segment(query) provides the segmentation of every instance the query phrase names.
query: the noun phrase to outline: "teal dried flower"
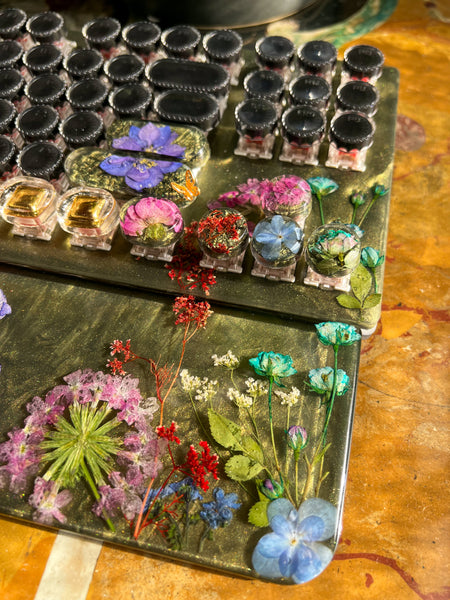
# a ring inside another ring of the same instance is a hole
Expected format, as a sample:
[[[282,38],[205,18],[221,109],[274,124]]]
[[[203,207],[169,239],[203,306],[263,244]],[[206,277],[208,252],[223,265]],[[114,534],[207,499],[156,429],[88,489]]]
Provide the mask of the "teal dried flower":
[[[386,194],[389,190],[389,188],[387,188],[383,185],[378,184],[376,185],[375,186],[373,192],[375,196],[380,197]]]
[[[343,345],[350,345],[361,339],[361,335],[359,334],[354,326],[338,322],[323,322],[315,325],[320,342],[326,345],[340,346]]]
[[[250,364],[258,375],[270,378],[280,387],[284,387],[280,380],[291,375],[294,375],[298,371],[292,366],[293,360],[290,355],[284,355],[270,351],[271,352],[260,352],[258,356],[249,360]]]
[[[365,194],[361,192],[355,192],[357,193],[353,193],[350,197],[350,202],[356,207],[358,207],[362,205],[366,202],[367,198],[366,194]]]
[[[309,381],[307,385],[310,389],[318,394],[330,396],[333,388],[334,378],[334,368],[327,366],[329,367],[318,368],[310,370],[308,374]],[[336,391],[336,395],[341,396],[347,392],[349,388],[349,378],[345,371],[339,369],[337,370]]]
[[[369,246],[362,249],[361,256],[361,262],[365,267],[370,269],[374,269],[383,264],[385,256],[380,254],[378,251],[372,247]]]
[[[317,177],[313,178],[307,179],[307,183],[310,185],[311,191],[316,197],[318,199],[321,222],[324,226],[325,222],[323,214],[322,198],[327,195],[337,190],[339,186],[336,182],[330,179],[322,177]]]

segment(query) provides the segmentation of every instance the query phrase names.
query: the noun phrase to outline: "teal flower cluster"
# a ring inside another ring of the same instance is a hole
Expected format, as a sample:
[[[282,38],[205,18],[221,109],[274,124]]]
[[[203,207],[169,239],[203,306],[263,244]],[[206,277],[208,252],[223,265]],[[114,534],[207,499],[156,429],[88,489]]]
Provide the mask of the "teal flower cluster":
[[[258,375],[270,378],[280,387],[284,387],[280,379],[296,374],[297,370],[293,366],[293,360],[291,356],[277,353],[271,351],[269,352],[260,352],[258,356],[249,360],[250,364]]]
[[[361,339],[361,335],[359,334],[354,326],[338,322],[323,322],[315,325],[319,340],[325,345],[339,346],[346,345],[350,345]]]

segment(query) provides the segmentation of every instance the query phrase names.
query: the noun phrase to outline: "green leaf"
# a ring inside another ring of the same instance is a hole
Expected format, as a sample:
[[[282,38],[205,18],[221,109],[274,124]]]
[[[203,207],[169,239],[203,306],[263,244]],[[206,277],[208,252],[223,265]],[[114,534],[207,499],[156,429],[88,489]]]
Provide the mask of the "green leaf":
[[[249,436],[244,436],[242,439],[242,447],[244,452],[251,458],[256,462],[260,463],[264,463],[264,457],[263,452],[260,446],[255,439]]]
[[[240,426],[232,421],[227,419],[212,409],[208,409],[208,415],[211,433],[215,441],[226,448],[233,450],[242,450],[242,439]]]
[[[360,309],[361,307],[361,302],[356,297],[352,296],[349,294],[340,294],[336,299],[340,305],[346,308],[353,309]]]
[[[328,443],[321,451],[321,452],[314,457],[312,464],[315,465],[319,463],[331,445],[331,443]]]
[[[350,279],[351,283],[351,287],[354,295],[360,300],[361,304],[370,292],[372,284],[372,277],[368,270],[360,263],[353,272]]]
[[[363,304],[363,308],[365,309],[372,308],[378,305],[381,301],[381,299],[382,295],[378,293],[376,294],[372,294],[368,296],[365,300]]]
[[[250,508],[248,516],[248,522],[258,527],[268,527],[269,523],[267,515],[267,508],[270,502],[268,498],[257,502]]]
[[[232,457],[228,460],[225,466],[225,471],[230,478],[237,481],[247,481],[257,476],[263,468],[262,464],[257,463],[248,457],[240,454]]]

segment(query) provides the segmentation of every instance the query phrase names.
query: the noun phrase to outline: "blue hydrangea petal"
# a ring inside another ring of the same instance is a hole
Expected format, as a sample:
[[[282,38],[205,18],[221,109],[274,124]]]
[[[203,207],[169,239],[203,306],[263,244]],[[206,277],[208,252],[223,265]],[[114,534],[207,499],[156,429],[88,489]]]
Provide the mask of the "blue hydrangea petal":
[[[275,514],[269,523],[271,527],[276,534],[282,537],[288,537],[294,534],[294,528],[293,523],[288,520],[287,518],[279,514]]]
[[[290,545],[285,551],[281,553],[279,560],[279,565],[280,571],[283,577],[291,577],[296,570],[298,565],[297,547]]]
[[[315,515],[310,515],[301,521],[300,526],[303,536],[304,541],[308,542],[312,542],[323,538],[324,522],[321,518]]]
[[[268,533],[261,538],[258,542],[257,547],[261,555],[267,558],[279,558],[281,554],[291,547],[290,539],[286,537],[283,537],[274,533]]]
[[[321,573],[328,565],[331,561],[334,553],[327,547],[321,544],[311,544],[307,545],[303,544],[297,547],[296,552],[297,561],[295,570],[292,574],[292,579],[298,584],[308,582]]]
[[[271,220],[271,229],[275,235],[282,235],[283,227],[285,223],[283,216],[279,215],[274,215]]]
[[[320,498],[311,498],[304,501],[300,507],[298,513],[298,521],[302,530],[303,528],[303,524],[305,520],[312,516],[319,517],[323,522],[323,529],[321,532],[320,537],[316,537],[313,541],[323,541],[332,537],[337,529],[337,508],[327,501]]]
[[[258,545],[257,545],[253,552],[252,561],[253,567],[258,574],[269,579],[278,579],[282,577],[282,575],[279,566],[279,558],[268,558],[264,556],[260,553]]]

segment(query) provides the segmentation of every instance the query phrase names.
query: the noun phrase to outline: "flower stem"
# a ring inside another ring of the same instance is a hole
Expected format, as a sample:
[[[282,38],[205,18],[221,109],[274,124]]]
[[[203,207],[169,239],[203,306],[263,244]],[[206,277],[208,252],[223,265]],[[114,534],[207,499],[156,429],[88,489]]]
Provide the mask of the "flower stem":
[[[277,455],[275,443],[273,426],[272,407],[272,397],[273,377],[269,377],[268,403],[269,407],[269,418],[271,438],[276,469],[280,474],[280,468]]]
[[[320,193],[316,193],[317,200],[318,200],[320,216],[321,220],[321,224],[324,225],[325,223],[323,212],[322,199],[322,197]]]
[[[89,471],[85,463],[83,455],[81,457],[80,462],[83,474],[96,500],[100,500],[100,495],[93,480]],[[105,520],[109,528],[114,534],[115,528],[109,517],[104,509],[102,509],[102,513]]]
[[[353,208],[351,223],[352,224],[354,224],[356,219],[356,215],[358,206],[355,204]]]
[[[334,362],[333,385],[330,398],[328,403],[325,422],[322,436],[321,443],[322,447],[325,447],[326,443],[326,439],[328,427],[330,420],[333,407],[336,395],[337,385],[337,362],[339,346],[337,345],[333,346],[334,352]]]
[[[298,494],[299,490],[298,489],[298,467],[299,457],[295,456],[295,503],[297,508],[299,507],[299,503]]]
[[[380,195],[376,193],[374,195],[363,214],[358,224],[358,227],[361,227],[363,222],[371,209],[376,200],[378,199]]]
[[[376,275],[375,268],[371,268],[372,275],[373,279],[374,287],[374,293],[377,294],[378,292],[378,283]]]

